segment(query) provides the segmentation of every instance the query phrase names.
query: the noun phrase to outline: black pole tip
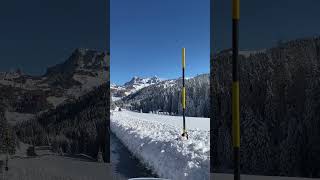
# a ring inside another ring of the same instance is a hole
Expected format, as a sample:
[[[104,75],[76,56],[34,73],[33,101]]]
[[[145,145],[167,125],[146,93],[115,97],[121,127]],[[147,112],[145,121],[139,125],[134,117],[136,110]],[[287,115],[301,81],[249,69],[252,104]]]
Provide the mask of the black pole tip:
[[[182,132],[182,137],[186,137],[188,140],[188,134],[189,133],[185,132],[183,134]]]

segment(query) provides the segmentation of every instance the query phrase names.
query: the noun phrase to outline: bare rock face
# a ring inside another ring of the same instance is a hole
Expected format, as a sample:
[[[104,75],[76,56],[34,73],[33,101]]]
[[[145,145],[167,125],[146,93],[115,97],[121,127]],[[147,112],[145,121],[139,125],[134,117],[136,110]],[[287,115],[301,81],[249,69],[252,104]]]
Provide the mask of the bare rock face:
[[[59,86],[65,88],[69,88],[73,86],[81,85],[81,82],[77,81],[77,79],[74,79],[74,75],[78,75],[91,76],[93,77],[98,76],[98,72],[106,72],[107,70],[106,58],[108,55],[104,52],[100,52],[93,50],[78,48],[71,55],[66,61],[62,63],[49,68],[48,67],[46,74],[43,76],[46,77],[46,83],[53,86]]]
[[[241,150],[241,167],[242,173],[249,174],[276,175],[314,177],[320,177],[320,58],[320,37],[306,39],[301,39],[279,44],[277,47],[260,52],[239,55],[240,69],[240,92]],[[214,129],[212,142],[214,170],[218,172],[225,172],[233,168],[232,132],[231,125],[231,94],[232,72],[232,54],[227,51],[218,54],[211,59],[211,102],[212,112],[211,116]]]
[[[133,77],[130,81],[125,83],[124,86],[131,87],[135,85],[137,86],[142,85],[150,85],[155,84],[161,82],[161,79],[156,76],[149,78],[143,78],[135,76],[136,77]]]

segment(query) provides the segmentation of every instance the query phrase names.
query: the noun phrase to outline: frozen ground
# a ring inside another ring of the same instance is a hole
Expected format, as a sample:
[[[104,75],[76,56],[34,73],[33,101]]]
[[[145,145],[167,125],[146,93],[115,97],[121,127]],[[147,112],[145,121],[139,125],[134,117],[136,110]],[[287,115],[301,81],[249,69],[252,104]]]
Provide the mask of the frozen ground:
[[[111,117],[111,129],[115,134],[126,146],[130,151],[156,173],[160,178],[168,178],[174,180],[196,180],[209,180],[209,118],[199,118],[187,117],[187,125],[189,136],[189,140],[180,139],[181,137],[182,117],[139,113],[124,110],[122,111],[113,111]]]

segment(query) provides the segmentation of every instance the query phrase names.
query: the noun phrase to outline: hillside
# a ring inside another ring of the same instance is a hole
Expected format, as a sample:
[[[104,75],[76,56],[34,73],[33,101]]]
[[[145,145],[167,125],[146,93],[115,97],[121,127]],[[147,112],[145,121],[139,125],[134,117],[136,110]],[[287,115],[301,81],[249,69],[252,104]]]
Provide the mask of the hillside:
[[[240,64],[240,99],[241,141],[241,171],[245,174],[276,175],[312,177],[320,177],[320,123],[320,37],[300,39],[279,44],[278,46],[264,51],[244,55],[240,54],[239,60]],[[215,160],[214,169],[218,172],[223,172],[227,169],[232,169],[232,165],[231,112],[232,54],[228,51],[224,51],[213,57],[211,67],[212,77],[211,81],[212,107],[213,138],[211,146]]]
[[[96,158],[99,150],[105,154],[107,144],[106,135],[106,123],[109,116],[110,96],[109,66],[110,56],[108,53],[85,49],[76,49],[66,61],[62,63],[48,68],[46,73],[41,76],[32,76],[24,74],[20,69],[15,72],[0,72],[0,129],[9,129],[9,132],[13,134],[9,141],[14,147],[21,141],[27,144],[32,144],[37,146],[50,145],[54,152],[73,154],[83,153]]]
[[[41,76],[32,76],[22,73],[20,69],[15,72],[0,72],[0,101],[9,113],[35,114],[49,109],[53,109],[57,106],[62,103],[71,101],[84,94],[92,90],[92,88],[97,87],[106,82],[109,77],[109,66],[106,62],[110,60],[110,56],[105,53],[92,50],[82,49],[76,49],[66,61],[60,64],[48,68],[46,73]]]
[[[205,180],[209,179],[209,150],[210,135],[209,130],[210,118],[186,117],[189,136],[188,140],[181,139],[182,121],[182,117],[145,113],[140,113],[123,110],[121,111],[112,111],[111,116],[111,130],[132,153],[137,157],[149,168],[160,177],[174,180],[178,179],[191,180]]]
[[[97,158],[99,150],[105,155],[106,151],[106,147],[109,142],[106,137],[106,123],[110,113],[109,110],[109,96],[107,88],[108,84],[105,84],[80,97],[75,101],[61,105],[54,109],[48,111],[39,115],[34,119],[18,123],[15,127],[18,138],[23,142],[31,144],[32,142],[37,146],[51,145],[54,152],[61,152],[69,154],[78,154],[83,153],[95,158]]]
[[[173,79],[171,80],[164,80],[141,89],[124,97],[120,100],[115,103],[118,106],[124,107],[129,109],[134,110],[145,112],[156,111],[162,111],[172,115],[182,115],[181,98],[182,79]],[[186,110],[186,116],[205,117],[209,117],[209,74],[203,74],[186,80],[186,99],[187,103]]]

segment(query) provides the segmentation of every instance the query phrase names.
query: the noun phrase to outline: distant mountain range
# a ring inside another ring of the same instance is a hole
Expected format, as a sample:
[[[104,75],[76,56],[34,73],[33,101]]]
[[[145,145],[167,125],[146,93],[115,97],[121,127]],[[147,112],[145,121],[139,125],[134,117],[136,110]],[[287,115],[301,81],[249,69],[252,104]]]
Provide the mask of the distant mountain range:
[[[182,78],[166,80],[161,79],[155,76],[150,78],[143,78],[135,77],[133,78],[122,86],[112,86],[111,91],[112,97],[114,101],[112,107],[113,109],[117,106],[127,108],[133,110],[146,112],[155,111],[162,111],[174,115],[182,115],[181,98]],[[186,83],[186,94],[187,104],[186,113],[188,116],[209,117],[209,74],[203,74],[192,78],[187,78]]]

